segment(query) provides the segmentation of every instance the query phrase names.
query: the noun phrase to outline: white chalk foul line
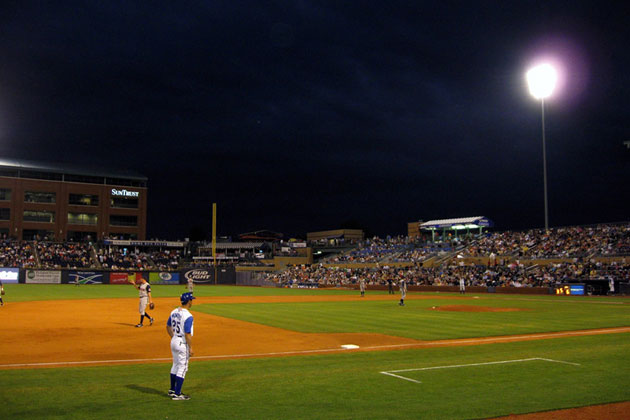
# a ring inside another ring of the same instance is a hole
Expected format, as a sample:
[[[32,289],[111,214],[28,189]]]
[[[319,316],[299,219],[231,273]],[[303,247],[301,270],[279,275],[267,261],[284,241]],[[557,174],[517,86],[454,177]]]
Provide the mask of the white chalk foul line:
[[[416,380],[400,375],[396,375],[396,373],[419,371],[435,370],[440,369],[457,368],[475,366],[492,365],[514,363],[533,361],[537,360],[555,363],[569,364],[570,365],[580,366],[582,364],[546,358],[527,358],[525,359],[518,359],[476,363],[469,364],[451,365],[427,367],[423,368],[416,368],[396,370],[384,371],[378,372],[382,374],[417,383],[423,383],[420,381]]]
[[[391,372],[384,371],[379,373],[408,381],[420,384],[421,383],[423,382],[416,380],[402,376],[391,373]]]
[[[519,341],[527,339],[555,338],[560,337],[594,335],[616,333],[630,332],[630,327],[620,327],[600,330],[549,333],[496,337],[474,338],[455,340],[444,340],[421,342],[413,343],[371,346],[363,347],[364,350],[370,350],[390,348],[416,347],[433,346],[445,346],[463,344],[473,344],[494,343],[508,341]]]
[[[525,335],[498,337],[476,338],[457,340],[449,340],[426,342],[417,342],[413,343],[370,346],[361,347],[361,350],[374,350],[421,347],[436,346],[444,346],[462,344],[473,344],[493,343],[507,341],[517,341],[525,339],[534,339],[589,335],[630,332],[630,327],[620,327],[607,329],[571,332]],[[154,362],[167,362],[173,360],[170,358],[152,358],[148,359],[129,359],[86,361],[77,361],[9,364],[0,364],[0,369],[15,368],[58,366],[102,365],[107,364],[139,363]],[[351,351],[353,349],[333,348],[322,349],[276,352],[263,353],[233,354],[206,356],[193,356],[194,360],[209,359],[242,358],[307,354],[318,353]]]
[[[107,360],[85,361],[72,361],[56,362],[34,363],[6,364],[0,365],[0,369],[5,368],[30,367],[65,366],[98,364],[96,365],[111,364],[138,363],[155,362],[171,362],[173,358],[147,358],[143,359],[123,359]],[[237,354],[216,355],[202,356],[194,356],[190,359],[200,360],[205,359],[245,358],[252,357],[280,356],[287,355],[294,355],[316,353],[334,352],[347,351],[347,349],[339,348],[331,348],[327,349],[320,349],[277,352],[259,353]]]

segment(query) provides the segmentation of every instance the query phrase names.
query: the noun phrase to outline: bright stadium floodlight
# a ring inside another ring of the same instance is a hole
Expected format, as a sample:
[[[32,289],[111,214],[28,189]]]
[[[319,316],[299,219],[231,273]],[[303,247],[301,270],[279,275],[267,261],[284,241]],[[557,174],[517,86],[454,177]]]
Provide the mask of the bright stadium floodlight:
[[[531,69],[526,73],[526,77],[531,95],[537,99],[544,99],[550,96],[553,92],[558,78],[556,70],[549,64],[541,64]]]
[[[545,231],[549,231],[548,212],[547,185],[546,143],[545,134],[544,100],[552,95],[558,79],[556,69],[551,65],[546,63],[535,66],[526,73],[526,78],[531,95],[535,98],[541,100],[542,124],[543,162],[544,196],[544,209]]]

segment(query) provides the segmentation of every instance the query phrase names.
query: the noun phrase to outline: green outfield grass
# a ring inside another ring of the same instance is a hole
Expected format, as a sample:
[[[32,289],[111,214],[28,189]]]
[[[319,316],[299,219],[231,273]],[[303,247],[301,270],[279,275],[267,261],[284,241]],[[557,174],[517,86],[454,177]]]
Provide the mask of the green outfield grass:
[[[58,368],[0,371],[0,419],[376,419],[444,419],[481,418],[630,400],[630,333],[483,345],[231,360],[193,360],[183,390],[192,395],[191,401],[171,401],[165,395],[169,382],[170,363],[120,366]],[[479,295],[478,299],[455,300],[437,299],[441,296],[459,297],[455,294],[422,294],[429,299],[408,299],[405,308],[397,305],[397,295],[386,301],[363,300],[340,302],[228,304],[202,304],[193,306],[193,310],[303,332],[374,332],[426,340],[621,326],[630,326],[629,299],[550,296]],[[137,292],[130,286],[18,285],[5,285],[7,302],[48,299],[137,298]],[[197,296],[304,295],[358,294],[347,290],[308,290],[215,286],[195,288]],[[446,312],[432,310],[431,306],[462,305],[528,309],[520,312]],[[184,286],[157,286],[153,288],[155,297],[175,297],[184,291]],[[404,378],[381,374],[388,371]],[[196,335],[205,334],[196,328]]]
[[[582,298],[582,302],[565,300],[561,297],[546,299],[519,296],[495,298],[486,296],[478,299],[463,300],[427,299],[417,300],[407,299],[405,307],[398,306],[396,296],[390,301],[368,301],[285,303],[217,304],[203,304],[195,306],[196,311],[307,333],[344,333],[351,332],[378,333],[424,340],[505,335],[625,326],[630,325],[630,304],[612,304],[623,300],[593,300]],[[519,308],[524,310],[512,312],[462,312],[440,311],[431,308],[447,305],[461,305],[503,308]]]
[[[189,401],[171,401],[164,395],[168,385],[169,364],[57,369],[19,370],[3,371],[0,377],[2,400],[0,418],[7,419],[320,419],[441,419],[480,418],[628,400],[630,369],[630,334],[614,334],[605,336],[558,339],[541,341],[398,351],[237,360],[193,361],[184,386],[193,398]],[[381,374],[386,371],[528,359],[538,357],[580,364],[574,365],[536,360],[492,365],[467,366],[403,373],[421,384]]]

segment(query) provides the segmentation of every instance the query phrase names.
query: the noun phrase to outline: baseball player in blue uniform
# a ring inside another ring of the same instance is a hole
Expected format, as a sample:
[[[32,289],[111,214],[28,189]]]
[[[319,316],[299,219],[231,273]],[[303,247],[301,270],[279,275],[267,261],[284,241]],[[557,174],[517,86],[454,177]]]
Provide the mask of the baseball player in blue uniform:
[[[173,310],[170,315],[167,322],[166,327],[167,332],[171,338],[170,344],[173,358],[173,363],[170,374],[170,388],[167,395],[173,400],[189,400],[190,396],[180,393],[188,367],[189,360],[193,353],[192,345],[193,327],[193,316],[189,311],[195,298],[192,293],[187,292],[180,295],[181,306]]]

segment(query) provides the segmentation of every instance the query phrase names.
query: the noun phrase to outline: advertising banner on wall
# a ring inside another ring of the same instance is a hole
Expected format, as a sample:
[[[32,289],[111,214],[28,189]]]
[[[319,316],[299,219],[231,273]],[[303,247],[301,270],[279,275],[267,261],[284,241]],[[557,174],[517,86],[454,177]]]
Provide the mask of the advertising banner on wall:
[[[19,268],[0,268],[0,280],[3,284],[10,283],[18,283],[19,279]]]
[[[70,284],[104,284],[104,279],[103,272],[85,271],[70,271],[68,274]]]
[[[183,273],[185,283],[187,283],[189,279],[192,279],[194,283],[214,283],[213,276],[214,278],[213,271],[206,269],[191,269]]]
[[[128,284],[129,280],[128,273],[127,273],[114,272],[110,273],[110,284]]]
[[[111,272],[110,275],[110,284],[125,284],[135,282],[143,277],[146,279],[148,273],[138,272]]]
[[[149,275],[149,284],[179,284],[179,280],[180,278],[179,273],[163,272],[150,272]]]
[[[61,284],[61,271],[55,270],[50,271],[36,270],[26,270],[25,282],[28,283],[46,284],[44,283]]]
[[[185,246],[185,242],[169,241],[156,241],[146,240],[142,241],[138,240],[123,240],[105,239],[103,243],[106,245],[125,246],[129,247],[134,246],[143,246],[166,247],[177,247],[181,248]]]

